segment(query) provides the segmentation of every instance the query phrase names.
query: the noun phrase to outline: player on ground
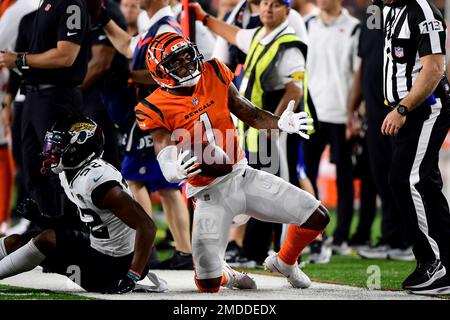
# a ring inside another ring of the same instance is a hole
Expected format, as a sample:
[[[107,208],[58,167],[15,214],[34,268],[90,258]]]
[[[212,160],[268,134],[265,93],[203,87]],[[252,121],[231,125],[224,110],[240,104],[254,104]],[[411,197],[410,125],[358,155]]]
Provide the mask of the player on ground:
[[[28,198],[19,209],[25,217],[33,221],[46,219],[55,227],[36,234],[12,235],[0,240],[0,279],[26,272],[40,265],[52,272],[58,273],[69,277],[87,291],[121,294],[132,291],[137,281],[144,278],[148,273],[147,263],[156,232],[156,226],[140,205],[133,199],[126,183],[119,172],[111,165],[101,159],[104,141],[103,133],[96,123],[86,117],[70,117],[66,120],[57,122],[45,136],[43,169],[49,169],[59,175],[61,184],[70,200],[77,205],[80,218],[90,229],[89,233],[65,229],[54,218],[50,218],[41,213],[36,202]]]
[[[245,288],[256,288],[254,281],[247,276],[236,272],[224,264],[224,255],[232,222],[238,215],[245,214],[265,221],[291,224],[281,251],[266,258],[265,264],[272,271],[282,273],[295,288],[307,288],[311,281],[298,267],[296,262],[301,251],[323,231],[329,221],[328,212],[315,198],[298,188],[271,174],[249,167],[243,151],[240,147],[230,112],[251,126],[260,129],[280,129],[289,133],[297,133],[307,139],[306,131],[312,129],[306,113],[293,113],[294,101],[291,102],[280,118],[258,108],[240,95],[232,82],[233,74],[223,63],[215,59],[205,62],[195,46],[187,39],[173,33],[164,33],[154,39],[148,49],[147,62],[150,73],[161,87],[139,103],[135,110],[139,126],[143,130],[150,130],[154,139],[155,151],[163,173],[169,182],[187,181],[187,195],[195,200],[194,222],[192,239],[193,255],[196,273],[195,280],[200,292],[217,292],[221,286]],[[202,128],[209,144],[221,147],[233,162],[233,169],[231,173],[216,179],[202,176],[195,157],[189,158],[190,151],[178,152],[174,135],[179,135],[185,144],[194,136],[194,128]]]

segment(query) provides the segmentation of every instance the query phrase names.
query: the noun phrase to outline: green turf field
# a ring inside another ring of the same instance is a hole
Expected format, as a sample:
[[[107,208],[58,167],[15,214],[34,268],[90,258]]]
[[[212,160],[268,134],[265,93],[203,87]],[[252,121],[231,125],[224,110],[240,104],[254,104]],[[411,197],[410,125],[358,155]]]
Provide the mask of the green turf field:
[[[46,290],[41,290],[17,287],[4,285],[0,285],[0,300],[92,300],[91,298],[75,295],[66,294],[62,293],[57,293]]]
[[[406,262],[383,260],[370,260],[362,259],[355,254],[354,256],[333,256],[329,264],[321,265],[315,265],[307,264],[304,269],[307,274],[315,281],[349,285],[361,287],[367,287],[368,277],[379,270],[380,274],[380,283],[381,289],[392,290],[401,290],[401,283],[404,279],[415,267],[415,262]],[[377,213],[372,229],[372,240],[375,244],[380,237],[380,228],[381,218],[379,213]],[[330,210],[331,221],[327,229],[327,234],[332,234],[336,226],[336,214],[335,210]],[[158,232],[156,242],[157,244],[165,235],[165,231],[167,227],[158,222]],[[172,254],[173,250],[161,250],[157,252],[160,260],[168,259]],[[351,234],[355,233],[359,220],[359,214],[357,211],[353,218],[351,230]],[[260,269],[250,269],[254,272],[267,272]]]
[[[314,281],[363,287],[367,287],[369,276],[375,272],[379,272],[380,286],[381,290],[401,290],[401,283],[406,276],[415,268],[415,262],[403,262],[383,260],[366,260],[356,256],[333,256],[330,264],[318,265],[307,264],[304,268],[305,271],[310,277]],[[53,293],[49,291],[11,287],[0,284],[0,300],[19,299],[69,300],[76,299],[87,299],[79,296],[59,293]],[[373,227],[373,234],[372,238],[374,242],[380,237],[380,218],[377,214]],[[167,227],[164,223],[157,222],[158,228],[156,243],[163,239],[165,235]],[[336,216],[334,211],[331,211],[331,221],[327,233],[332,234],[336,224]],[[173,254],[173,250],[160,250],[158,254],[161,261],[168,258]],[[355,232],[359,217],[356,213],[352,223],[352,233]],[[252,269],[251,272],[262,273],[268,272],[261,269]]]

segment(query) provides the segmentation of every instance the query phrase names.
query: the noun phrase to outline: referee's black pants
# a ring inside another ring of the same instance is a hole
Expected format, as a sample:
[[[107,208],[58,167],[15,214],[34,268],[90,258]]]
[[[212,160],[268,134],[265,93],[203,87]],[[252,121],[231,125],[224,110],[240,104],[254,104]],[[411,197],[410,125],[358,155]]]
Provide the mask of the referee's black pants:
[[[436,99],[437,101],[433,106],[423,105],[414,110],[408,115],[405,123],[394,140],[393,159],[389,179],[399,210],[406,216],[413,243],[413,250],[416,258],[419,262],[432,261],[439,258],[449,271],[450,235],[450,214],[448,204],[442,192],[443,183],[438,165],[440,148],[450,127],[450,104],[441,105],[441,99]]]
[[[306,173],[314,188],[317,195],[319,195],[317,187],[317,180],[321,156],[327,144],[331,146],[331,160],[336,166],[338,200],[337,213],[337,225],[333,237],[333,244],[340,245],[344,242],[348,241],[353,212],[354,189],[352,172],[351,147],[351,143],[345,138],[346,125],[320,122],[320,129],[310,136],[309,140],[305,141],[304,146],[304,156]]]
[[[366,135],[368,152],[368,156],[370,163],[370,167],[377,193],[379,194],[381,201],[382,212],[380,245],[388,245],[393,248],[406,248],[411,246],[411,240],[408,235],[404,220],[395,202],[394,196],[389,185],[388,173],[390,172],[394,143],[393,137],[387,136],[381,134],[381,126],[386,116],[390,111],[388,107],[382,107],[384,101],[367,101],[366,100],[367,120],[368,125]]]
[[[24,177],[27,190],[35,201],[37,201],[42,212],[49,216],[61,216],[64,214],[71,215],[76,214],[76,207],[67,199],[59,181],[58,175],[48,172],[44,175],[40,172],[42,165],[42,159],[40,155],[42,151],[45,134],[52,126],[56,121],[61,120],[72,114],[80,114],[80,110],[82,103],[82,97],[79,88],[75,87],[55,86],[57,87],[48,88],[41,90],[34,87],[27,90],[26,98],[22,113],[21,140],[22,145],[23,167],[25,173]]]

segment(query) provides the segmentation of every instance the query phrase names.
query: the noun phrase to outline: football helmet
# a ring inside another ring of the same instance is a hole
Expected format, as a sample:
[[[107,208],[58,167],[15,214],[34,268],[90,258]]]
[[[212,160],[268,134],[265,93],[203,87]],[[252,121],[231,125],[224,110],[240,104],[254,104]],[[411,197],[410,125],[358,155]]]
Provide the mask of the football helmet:
[[[78,169],[93,159],[101,157],[104,149],[104,136],[100,127],[92,120],[83,116],[70,116],[63,120],[56,122],[49,131],[45,135],[43,151],[41,154],[43,160],[41,172],[44,174],[49,168],[53,173],[59,174],[64,170],[69,170]]]
[[[204,71],[203,56],[198,50],[195,44],[188,39],[176,33],[170,32],[166,32],[155,37],[149,45],[147,52],[146,59],[147,66],[154,80],[161,86],[170,88],[189,87],[196,85],[200,78],[201,73]]]

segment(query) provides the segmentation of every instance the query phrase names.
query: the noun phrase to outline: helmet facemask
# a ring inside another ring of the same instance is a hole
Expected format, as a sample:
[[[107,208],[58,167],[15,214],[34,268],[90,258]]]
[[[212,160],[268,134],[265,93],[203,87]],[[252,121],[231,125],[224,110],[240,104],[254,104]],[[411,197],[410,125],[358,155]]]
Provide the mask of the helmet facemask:
[[[158,64],[156,69],[159,77],[164,78],[167,76],[173,80],[173,84],[170,85],[166,83],[160,83],[160,85],[171,88],[187,87],[191,87],[197,84],[204,69],[203,61],[203,57],[195,45],[189,43],[181,46],[169,54]]]
[[[100,128],[93,122],[82,122],[75,122],[68,131],[62,130],[51,130],[46,133],[42,155],[43,159],[42,167],[41,171],[43,174],[49,169],[57,175],[65,170],[74,170],[82,167],[96,157],[101,157],[103,150],[103,135]]]
[[[64,133],[55,131],[56,132],[48,131],[45,136],[43,152],[41,154],[43,161],[41,171],[43,174],[50,169],[53,173],[57,174],[61,173],[64,169],[62,162],[62,157],[65,151],[64,142]]]

